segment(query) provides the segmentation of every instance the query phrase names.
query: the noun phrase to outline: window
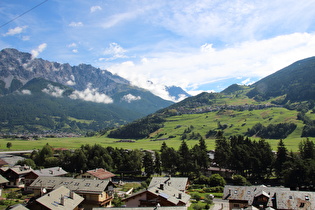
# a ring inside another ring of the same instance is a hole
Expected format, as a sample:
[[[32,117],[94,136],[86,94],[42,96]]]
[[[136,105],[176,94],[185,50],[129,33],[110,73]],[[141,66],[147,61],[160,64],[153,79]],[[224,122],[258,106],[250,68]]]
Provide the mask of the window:
[[[289,196],[289,199],[293,199],[293,197],[291,196]]]
[[[249,191],[246,193],[249,195],[252,193]]]
[[[88,186],[86,187],[90,186],[90,183],[86,183],[85,186]]]
[[[305,196],[305,200],[309,200],[309,196],[307,196],[309,195]]]
[[[300,203],[300,206],[298,207],[303,208],[305,204],[306,203]]]
[[[237,194],[239,192],[236,190],[235,189],[234,194]]]

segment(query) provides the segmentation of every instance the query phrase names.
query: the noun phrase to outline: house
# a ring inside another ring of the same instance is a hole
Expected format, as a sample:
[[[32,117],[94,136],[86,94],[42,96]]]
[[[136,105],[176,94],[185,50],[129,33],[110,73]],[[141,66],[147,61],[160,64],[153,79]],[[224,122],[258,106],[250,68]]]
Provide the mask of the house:
[[[255,186],[231,186],[227,185],[224,189],[223,198],[229,201],[229,209],[246,209],[251,207],[255,207],[261,209],[279,209],[283,210],[292,209],[299,209],[303,210],[310,209],[315,209],[315,192],[299,191],[291,191],[290,188],[277,187]]]
[[[25,184],[24,183],[24,177],[33,170],[32,168],[28,166],[24,166],[16,165],[2,172],[4,177],[10,182],[5,186],[10,187],[15,187],[24,188]]]
[[[85,199],[62,185],[54,190],[45,194],[42,196],[36,199],[35,201],[28,203],[27,208],[37,210],[61,209],[68,210],[74,210],[72,209],[78,210],[83,208],[79,207],[80,203]]]
[[[99,168],[91,170],[84,172],[86,173],[81,174],[75,178],[79,178],[84,179],[84,178],[89,179],[102,180],[109,179],[111,182],[111,178],[115,176],[116,175],[110,172],[105,169]]]
[[[153,177],[150,183],[148,188],[132,195],[122,200],[124,201],[127,207],[143,207],[166,206],[182,206],[186,207],[190,205],[189,201],[191,197],[185,193],[188,185],[188,178],[184,177]]]
[[[67,172],[60,167],[50,167],[52,168],[47,168],[36,170],[34,170],[29,173],[24,177],[25,189],[25,190],[29,190],[28,188],[31,183],[37,178],[41,176],[52,176],[50,177],[57,176],[64,176],[69,172]]]
[[[210,176],[213,174],[218,174],[223,177],[226,178],[232,178],[235,173],[235,170],[233,170],[217,167],[212,167],[214,166],[210,167],[207,170],[207,175]]]
[[[82,207],[86,210],[91,209],[94,207],[105,207],[110,206],[113,198],[114,192],[114,185],[111,181],[107,180],[78,179],[70,177],[43,177],[39,176],[29,187],[29,189],[34,191],[34,196],[37,197],[42,195],[44,191],[49,192],[61,186],[63,186],[83,197],[85,199],[82,203]]]
[[[129,207],[146,207],[167,206],[182,206],[186,207],[190,205],[189,201],[191,196],[187,194],[170,186],[166,184],[161,184],[154,186],[150,187],[147,189],[134,194],[122,200],[128,208]]]

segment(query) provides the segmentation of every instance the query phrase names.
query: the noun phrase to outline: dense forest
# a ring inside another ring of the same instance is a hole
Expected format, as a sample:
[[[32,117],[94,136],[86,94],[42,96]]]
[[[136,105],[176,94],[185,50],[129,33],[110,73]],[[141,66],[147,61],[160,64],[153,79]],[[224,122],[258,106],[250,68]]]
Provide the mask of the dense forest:
[[[315,182],[315,143],[307,138],[299,143],[299,153],[288,152],[283,140],[279,141],[276,153],[271,149],[270,144],[263,139],[255,141],[243,136],[235,136],[228,138],[218,135],[216,139],[215,152],[215,156],[213,160],[209,159],[207,147],[203,138],[199,138],[199,143],[191,148],[188,147],[185,140],[181,140],[181,144],[178,150],[168,147],[164,141],[159,151],[153,151],[129,150],[110,147],[105,148],[99,145],[82,145],[80,148],[73,151],[62,151],[54,150],[48,143],[40,151],[34,151],[29,158],[19,162],[19,164],[26,164],[36,168],[59,166],[63,167],[67,171],[73,174],[96,168],[104,168],[118,175],[140,176],[149,177],[154,174],[160,175],[185,176],[189,177],[194,183],[205,183],[209,181],[206,175],[210,166],[215,166],[232,170],[235,172],[232,180],[225,180],[228,182],[243,185],[247,185],[251,183],[263,183],[272,181],[274,185],[284,185],[288,187],[294,188],[303,186],[313,190]]]

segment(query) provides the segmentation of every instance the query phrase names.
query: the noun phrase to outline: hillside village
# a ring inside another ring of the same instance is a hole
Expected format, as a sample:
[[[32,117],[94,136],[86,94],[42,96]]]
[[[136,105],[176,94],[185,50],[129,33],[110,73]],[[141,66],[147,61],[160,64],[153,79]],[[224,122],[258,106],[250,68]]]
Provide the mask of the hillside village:
[[[164,172],[160,175],[155,173],[149,176],[143,172],[140,176],[126,172],[114,173],[103,168],[92,168],[76,173],[69,172],[60,166],[33,168],[27,165],[19,165],[21,159],[12,156],[16,155],[15,151],[6,158],[0,158],[0,175],[1,195],[0,204],[7,204],[12,209],[61,209],[96,210],[112,208],[134,209],[141,207],[141,209],[182,210],[192,209],[196,210],[203,209],[270,209],[315,209],[315,192],[309,191],[311,187],[294,189],[282,186],[266,186],[260,183],[250,184],[244,177],[240,176],[238,171],[213,165],[214,161],[219,161],[218,156],[215,151],[209,151],[206,157],[212,164],[198,172],[205,172],[197,176],[187,173],[180,173]],[[141,186],[136,188],[132,187],[123,190],[124,186],[130,183],[141,183]],[[267,183],[272,183],[272,179],[263,179]],[[150,152],[143,151],[146,158]],[[144,171],[148,172],[146,165]],[[26,150],[19,153],[27,153]],[[11,203],[18,200],[16,204]],[[11,157],[12,161],[8,161]]]

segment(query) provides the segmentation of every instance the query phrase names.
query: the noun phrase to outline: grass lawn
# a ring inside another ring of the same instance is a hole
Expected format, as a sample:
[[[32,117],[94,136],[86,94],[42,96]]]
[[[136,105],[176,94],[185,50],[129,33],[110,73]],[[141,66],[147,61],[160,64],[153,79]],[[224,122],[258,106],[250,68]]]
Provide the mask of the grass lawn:
[[[41,149],[44,145],[48,143],[55,148],[63,148],[74,149],[78,148],[82,145],[87,144],[93,145],[98,144],[104,147],[110,146],[115,148],[159,150],[163,142],[165,141],[168,146],[178,150],[181,143],[181,137],[185,130],[193,126],[191,133],[199,133],[204,137],[208,131],[217,129],[219,125],[225,125],[224,134],[226,136],[237,135],[243,135],[247,130],[256,124],[260,123],[266,126],[269,124],[288,123],[295,123],[297,127],[284,141],[285,144],[288,150],[294,152],[298,151],[298,145],[304,138],[300,138],[304,126],[301,120],[297,120],[297,112],[294,110],[290,110],[283,108],[274,107],[269,109],[255,110],[250,111],[248,110],[242,111],[230,110],[226,110],[218,112],[211,112],[191,115],[187,114],[173,116],[168,118],[163,127],[151,135],[151,138],[147,139],[141,139],[134,142],[116,142],[121,139],[114,139],[101,136],[87,137],[55,138],[45,138],[37,140],[28,140],[0,139],[0,150],[8,150],[6,146],[8,142],[12,143],[11,150],[20,150]],[[205,140],[207,145],[208,149],[215,149],[215,139],[210,138]],[[277,145],[280,140],[271,140],[267,140],[271,145],[273,150],[277,150]],[[187,145],[192,148],[194,145],[198,144],[198,140],[186,140]],[[313,120],[315,114],[307,113]],[[259,140],[259,138],[250,138],[253,140]],[[314,140],[315,138],[309,138],[310,140]],[[168,140],[157,140],[159,139],[166,139]]]

